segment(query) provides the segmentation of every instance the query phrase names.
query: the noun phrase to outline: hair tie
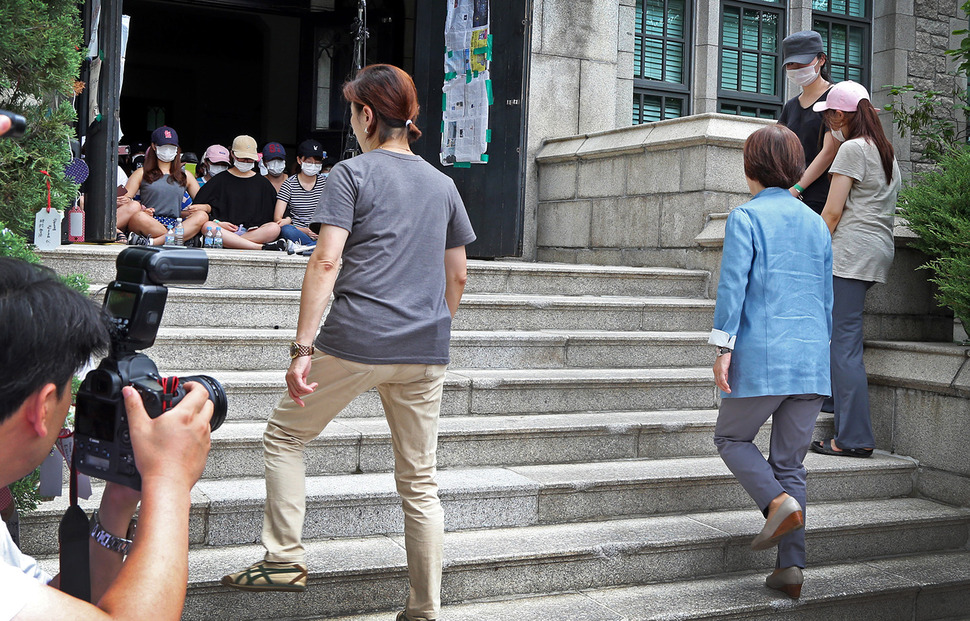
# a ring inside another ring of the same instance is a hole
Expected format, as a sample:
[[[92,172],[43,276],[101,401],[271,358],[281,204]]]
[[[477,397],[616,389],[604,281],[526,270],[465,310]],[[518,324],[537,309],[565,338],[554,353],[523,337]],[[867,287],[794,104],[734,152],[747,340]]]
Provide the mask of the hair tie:
[[[405,127],[409,127],[413,123],[412,120],[408,119],[405,124]]]

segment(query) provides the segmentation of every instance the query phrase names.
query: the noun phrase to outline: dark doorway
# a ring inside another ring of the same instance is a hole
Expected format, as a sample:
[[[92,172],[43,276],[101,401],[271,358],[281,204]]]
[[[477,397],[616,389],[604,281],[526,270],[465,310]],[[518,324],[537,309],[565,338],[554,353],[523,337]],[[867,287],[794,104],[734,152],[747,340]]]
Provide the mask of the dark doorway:
[[[490,0],[490,32],[495,42],[490,71],[494,102],[489,109],[489,124],[492,140],[488,147],[488,163],[466,169],[440,165],[442,87],[444,80],[444,27],[448,3],[440,0],[418,0],[415,42],[415,77],[422,108],[422,137],[414,146],[415,151],[455,180],[476,232],[477,240],[468,247],[469,256],[479,257],[522,256],[522,222],[524,210],[525,151],[526,120],[523,106],[530,35],[531,0]]]

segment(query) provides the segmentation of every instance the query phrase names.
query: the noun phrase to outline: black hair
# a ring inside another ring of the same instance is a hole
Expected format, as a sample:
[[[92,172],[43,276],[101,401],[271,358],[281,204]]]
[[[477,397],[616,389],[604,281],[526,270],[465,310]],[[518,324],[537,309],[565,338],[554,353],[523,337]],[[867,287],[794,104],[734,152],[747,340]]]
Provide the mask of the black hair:
[[[827,55],[823,52],[819,52],[815,59],[825,59],[824,63],[819,70],[821,78],[830,83],[832,82],[831,75],[831,71],[829,61]]]
[[[92,300],[63,284],[52,270],[9,257],[0,257],[0,385],[0,423],[12,415],[35,391],[52,382],[61,393],[76,372],[96,354],[103,353],[109,345],[109,336],[102,312]]]

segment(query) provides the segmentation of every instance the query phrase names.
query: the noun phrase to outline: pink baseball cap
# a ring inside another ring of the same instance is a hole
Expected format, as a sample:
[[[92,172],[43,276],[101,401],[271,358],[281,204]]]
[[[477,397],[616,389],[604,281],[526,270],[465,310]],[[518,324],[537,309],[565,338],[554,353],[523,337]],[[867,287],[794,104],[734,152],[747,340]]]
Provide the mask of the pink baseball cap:
[[[219,144],[209,146],[204,155],[204,159],[210,162],[215,162],[230,163],[229,150]]]
[[[813,105],[813,109],[816,113],[831,109],[847,112],[855,112],[858,107],[858,103],[862,100],[871,100],[869,93],[865,87],[853,81],[844,81],[836,84],[829,90],[826,100],[817,103]]]

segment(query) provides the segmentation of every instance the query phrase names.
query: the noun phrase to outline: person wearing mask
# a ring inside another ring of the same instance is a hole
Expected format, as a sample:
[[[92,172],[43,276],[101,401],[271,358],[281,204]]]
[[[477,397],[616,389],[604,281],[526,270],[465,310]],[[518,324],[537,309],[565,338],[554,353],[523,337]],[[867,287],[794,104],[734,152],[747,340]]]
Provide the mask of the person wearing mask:
[[[224,248],[256,250],[282,250],[292,253],[292,244],[280,237],[280,228],[273,218],[276,194],[275,190],[269,181],[254,170],[258,157],[255,140],[251,136],[240,135],[233,140],[231,152],[231,167],[225,172],[211,178],[199,191],[195,198],[194,206],[208,213],[213,227],[221,227]]]
[[[827,197],[829,185],[828,169],[835,157],[839,144],[823,124],[821,114],[813,110],[814,104],[824,101],[831,86],[827,57],[824,53],[821,36],[816,31],[803,31],[792,34],[783,40],[783,61],[788,79],[801,89],[801,93],[787,102],[784,106],[778,122],[792,130],[798,137],[803,149],[808,166],[798,181],[789,189],[793,196],[799,197],[817,213],[821,213]]]
[[[834,437],[811,443],[812,450],[821,454],[852,457],[870,457],[875,445],[869,410],[867,377],[863,359],[863,312],[866,293],[873,284],[886,282],[894,255],[893,229],[897,195],[901,184],[900,172],[891,143],[887,138],[865,87],[851,80],[834,85],[825,101],[814,105],[814,110],[824,113],[824,119],[836,139],[843,142],[831,167],[832,179],[827,201],[821,215],[832,233],[834,306],[831,355],[835,432]]]
[[[245,590],[301,591],[306,589],[307,571],[302,535],[305,499],[303,450],[356,395],[377,387],[391,431],[397,488],[402,498],[409,587],[405,610],[398,613],[397,621],[415,621],[439,619],[442,562],[443,518],[436,482],[437,423],[449,350],[450,328],[467,280],[465,246],[476,238],[454,182],[411,151],[410,144],[422,135],[414,123],[419,109],[416,89],[410,75],[391,65],[369,65],[343,86],[343,95],[351,104],[351,125],[364,153],[335,165],[310,225],[320,236],[305,274],[296,340],[290,347],[292,362],[286,375],[288,389],[269,419],[263,438],[267,492],[262,539],[266,551],[264,560],[222,579],[224,585]],[[334,299],[322,330],[318,327],[333,292]]]
[[[190,197],[195,197],[200,188],[196,179],[183,170],[180,157],[181,151],[178,145],[178,135],[172,127],[162,126],[152,132],[151,144],[145,154],[144,167],[134,170],[126,185],[126,198],[133,198],[138,195],[142,209],[131,215],[128,221],[129,238],[128,243],[134,245],[163,245],[169,227],[174,227],[179,216],[183,219],[184,239],[188,240],[198,234],[208,222],[208,216],[204,211],[190,207],[183,210],[183,196],[187,192]]]
[[[297,150],[297,163],[300,167],[299,172],[285,181],[278,193],[275,208],[276,223],[281,226],[282,237],[302,245],[311,245],[316,243],[317,235],[309,227],[309,222],[319,204],[327,177],[322,172],[323,159],[326,155],[320,143],[311,139],[301,143]]]
[[[163,416],[150,418],[137,391],[129,386],[121,388],[132,444],[142,482],[141,493],[115,483],[106,483],[101,494],[100,507],[92,523],[99,538],[88,537],[91,604],[59,591],[60,576],[50,577],[33,558],[20,552],[4,526],[0,525],[0,620],[27,621],[61,619],[144,620],[148,614],[155,621],[177,621],[181,617],[188,577],[189,519],[192,488],[202,473],[210,445],[210,422],[213,406],[203,385],[189,382],[186,396]],[[93,300],[64,285],[52,270],[9,257],[0,258],[0,370],[0,488],[30,474],[49,455],[70,410],[72,378],[95,354],[107,351],[110,341],[106,320]],[[138,530],[132,542],[123,538],[140,502]]]
[[[201,187],[215,175],[226,171],[230,166],[230,157],[229,150],[221,145],[216,144],[208,147],[203,157],[202,161],[197,167],[198,176],[197,181]]]
[[[270,142],[265,145],[261,154],[261,160],[262,168],[265,168],[264,176],[270,181],[276,191],[279,192],[283,184],[289,176],[285,171],[286,163],[286,153],[284,148],[279,142]]]
[[[824,220],[786,191],[804,172],[804,157],[798,137],[784,126],[772,125],[755,131],[743,145],[744,173],[753,199],[731,211],[727,219],[712,333],[709,342],[718,348],[713,369],[716,386],[723,392],[713,438],[720,456],[766,517],[765,525],[750,546],[756,551],[778,546],[776,568],[765,583],[795,599],[800,596],[806,559],[804,530],[806,498],[806,471],[803,464],[824,396],[830,395],[829,341],[832,330],[832,245]],[[771,418],[770,454],[767,461],[754,441],[759,430]]]

